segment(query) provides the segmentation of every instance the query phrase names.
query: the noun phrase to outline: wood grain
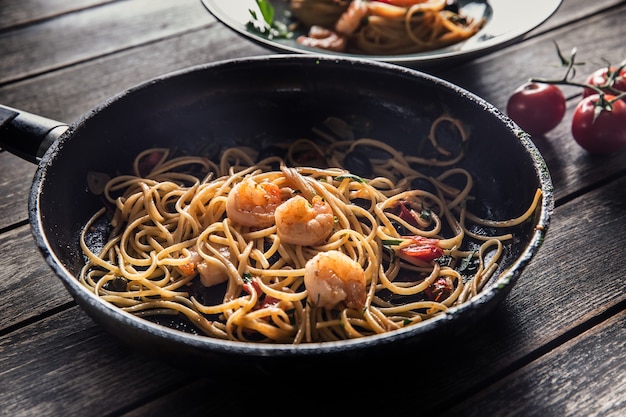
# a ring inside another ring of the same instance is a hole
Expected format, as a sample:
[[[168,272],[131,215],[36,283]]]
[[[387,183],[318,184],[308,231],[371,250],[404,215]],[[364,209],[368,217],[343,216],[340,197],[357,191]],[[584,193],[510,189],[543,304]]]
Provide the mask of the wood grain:
[[[551,416],[573,417],[577,416],[622,417],[626,406],[626,342],[623,337],[623,333],[626,328],[626,312],[623,311],[605,322],[563,345],[538,360],[490,386],[478,395],[457,405],[442,416],[483,416],[487,415],[536,417]],[[577,393],[579,387],[586,388]]]
[[[398,367],[396,358],[376,358],[375,363],[338,363],[336,374],[296,374],[284,370],[277,375],[259,375],[250,383],[248,374],[235,374],[226,379],[208,372],[190,374],[144,352],[138,352],[104,332],[76,305],[35,247],[28,223],[28,192],[36,167],[6,152],[0,152],[0,359],[0,415],[23,416],[39,415],[184,416],[256,413],[269,409],[276,412],[308,409],[330,412],[323,399],[333,397],[337,414],[383,413],[420,415],[601,416],[617,417],[626,414],[626,353],[624,338],[626,298],[626,263],[621,242],[626,241],[626,151],[606,157],[591,157],[573,142],[568,126],[579,92],[568,88],[568,113],[562,125],[544,137],[532,138],[546,159],[553,179],[557,204],[545,243],[506,299],[484,322],[453,340],[444,340],[431,352],[415,351],[412,360]],[[198,0],[2,0],[0,14],[0,102],[69,123],[109,97],[158,75],[217,60],[272,53],[216,22]],[[453,68],[429,68],[430,72],[471,90],[503,110],[511,90],[531,76],[562,74],[555,64],[554,40],[566,50],[576,46],[588,69],[606,59],[617,62],[624,58],[622,22],[626,19],[626,3],[621,0],[565,0],[555,15],[515,45]],[[280,410],[272,406],[277,392],[281,393]]]
[[[44,21],[35,26],[27,26],[10,31],[1,38],[0,48],[3,58],[0,62],[0,84],[42,74],[110,54],[115,53],[174,36],[215,23],[215,19],[204,9],[199,1],[186,0],[173,2],[164,0],[134,0],[132,1],[119,1],[101,5],[96,9],[79,10]]]
[[[74,0],[70,1],[66,0],[3,0],[0,16],[0,29],[18,27],[36,23],[43,20],[50,19],[84,9],[97,6],[111,2],[116,0]]]
[[[4,213],[0,217],[0,230],[9,228],[16,224],[27,220],[28,206],[28,195],[33,176],[36,169],[35,165],[22,160],[6,152],[0,152],[0,187],[3,191],[0,195],[0,213]]]
[[[10,337],[0,337],[0,367],[2,374],[0,381],[0,400],[3,405],[0,415],[77,416],[106,415],[122,408],[132,406],[139,398],[174,389],[184,383],[189,377],[172,368],[139,355],[102,332],[78,307],[74,307],[13,332]],[[44,362],[37,358],[48,358]]]

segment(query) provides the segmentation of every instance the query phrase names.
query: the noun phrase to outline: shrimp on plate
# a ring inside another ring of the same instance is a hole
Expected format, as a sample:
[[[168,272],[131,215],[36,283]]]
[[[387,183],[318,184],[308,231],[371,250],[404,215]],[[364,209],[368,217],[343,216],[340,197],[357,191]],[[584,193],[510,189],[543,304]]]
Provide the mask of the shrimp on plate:
[[[312,25],[307,36],[302,35],[297,38],[297,42],[305,46],[324,49],[339,52],[345,52],[349,36],[356,31],[368,12],[369,7],[366,1],[360,0],[354,0],[336,22],[333,30],[317,25]]]
[[[328,236],[332,230],[334,225],[334,214],[331,207],[322,197],[315,195],[310,202],[299,194],[287,200],[276,209],[275,214],[275,218],[277,229],[277,233],[282,243],[283,242],[297,245],[310,246],[320,245]]]
[[[326,28],[318,25],[311,25],[307,36],[302,35],[297,38],[297,42],[305,46],[324,49],[339,52],[345,52],[347,48],[349,39],[370,16],[386,19],[401,20],[406,18],[408,10],[412,8],[416,10],[437,10],[442,7],[445,0],[393,0],[377,1],[353,0],[335,23],[333,29]]]
[[[350,35],[356,31],[367,14],[369,10],[368,2],[361,0],[353,0],[350,4],[347,10],[343,13],[335,24],[334,28],[336,32],[345,35]]]
[[[274,215],[276,208],[283,202],[280,188],[276,184],[269,182],[262,182],[258,183],[248,177],[239,183],[229,192],[226,203],[226,215],[234,222],[244,226],[263,228],[273,226],[275,222]]]
[[[339,34],[329,29],[316,25],[311,27],[307,36],[302,35],[297,38],[297,42],[302,45],[314,48],[318,48],[338,52],[342,52],[346,50],[347,44],[347,37]]]
[[[360,264],[342,252],[332,250],[318,253],[305,264],[304,282],[311,304],[315,306],[330,309],[336,308],[343,303],[346,307],[360,310],[365,307],[366,299],[366,278],[364,270]]]

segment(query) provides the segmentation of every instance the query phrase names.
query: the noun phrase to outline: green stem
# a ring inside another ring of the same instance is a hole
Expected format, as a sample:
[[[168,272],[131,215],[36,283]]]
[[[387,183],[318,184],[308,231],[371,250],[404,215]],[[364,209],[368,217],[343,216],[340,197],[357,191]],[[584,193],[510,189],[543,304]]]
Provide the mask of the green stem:
[[[575,86],[583,88],[588,88],[592,89],[599,94],[604,94],[604,92],[601,88],[597,86],[579,82],[577,82],[565,79],[560,79],[554,80],[539,78],[531,78],[529,82],[534,82],[547,84],[562,85],[566,85]]]

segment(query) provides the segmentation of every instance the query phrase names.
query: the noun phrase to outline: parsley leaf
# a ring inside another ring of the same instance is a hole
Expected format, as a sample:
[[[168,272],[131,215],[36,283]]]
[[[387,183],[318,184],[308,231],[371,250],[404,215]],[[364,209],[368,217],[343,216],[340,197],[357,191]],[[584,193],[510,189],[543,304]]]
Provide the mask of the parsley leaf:
[[[275,20],[275,10],[270,1],[268,0],[255,0],[261,14],[259,17],[256,10],[248,9],[252,19],[245,25],[248,29],[259,33],[266,36],[269,39],[277,39],[282,38],[287,39],[293,37],[293,33],[290,31],[285,23]]]

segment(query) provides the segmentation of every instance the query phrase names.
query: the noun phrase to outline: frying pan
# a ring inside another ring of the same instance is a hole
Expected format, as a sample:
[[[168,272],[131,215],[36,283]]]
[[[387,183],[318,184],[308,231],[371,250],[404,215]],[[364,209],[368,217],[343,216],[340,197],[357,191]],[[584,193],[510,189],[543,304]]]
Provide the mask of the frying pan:
[[[272,55],[211,63],[171,73],[129,89],[99,105],[70,125],[5,107],[0,110],[2,147],[38,165],[29,196],[30,223],[35,241],[45,259],[82,309],[106,330],[141,352],[190,364],[199,369],[254,365],[266,369],[281,366],[313,367],[336,359],[357,361],[376,356],[411,352],[442,337],[460,334],[485,317],[507,295],[542,244],[554,205],[551,181],[545,162],[527,135],[495,107],[465,90],[433,76],[395,65],[358,59],[300,55]],[[418,138],[423,137],[435,117],[445,113],[461,119],[471,133],[467,156],[458,164],[468,169],[476,179],[474,213],[498,219],[518,217],[529,206],[537,187],[543,191],[543,199],[531,221],[515,228],[515,238],[506,244],[506,254],[497,272],[498,279],[472,301],[422,323],[394,332],[354,340],[296,345],[231,342],[194,334],[185,322],[141,319],[97,298],[78,283],[76,278],[85,260],[79,246],[79,234],[91,215],[103,205],[87,186],[88,172],[129,173],[133,156],[149,147],[171,147],[192,152],[207,145],[218,150],[234,145],[261,146],[300,137],[312,137],[311,128],[330,116],[367,120],[370,137],[382,140],[408,154],[418,153]]]

